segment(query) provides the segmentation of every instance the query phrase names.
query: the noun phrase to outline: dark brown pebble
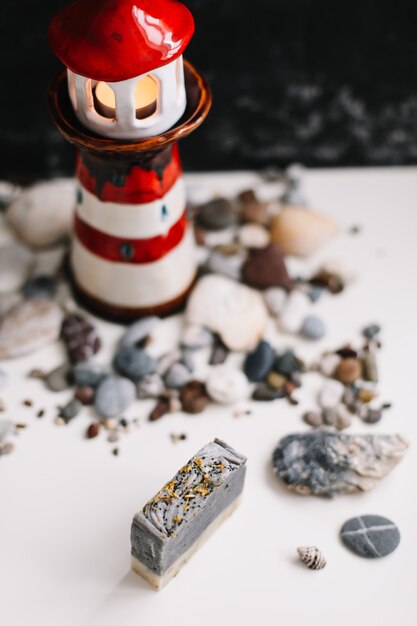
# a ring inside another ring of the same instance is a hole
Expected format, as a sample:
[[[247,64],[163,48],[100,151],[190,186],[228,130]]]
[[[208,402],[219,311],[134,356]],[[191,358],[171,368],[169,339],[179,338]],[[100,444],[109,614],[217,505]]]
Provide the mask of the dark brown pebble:
[[[342,359],[345,358],[357,358],[357,351],[352,348],[348,345],[346,345],[335,351],[335,353],[341,357]]]
[[[119,448],[114,448],[112,451],[112,453],[114,456],[118,456],[119,454]]]
[[[150,413],[148,417],[148,421],[157,421],[165,415],[169,413],[170,404],[168,400],[164,398],[158,400],[152,411]]]
[[[87,386],[81,386],[76,389],[74,396],[74,398],[80,402],[84,405],[90,405],[94,402],[95,391],[93,387]]]
[[[65,344],[71,363],[75,364],[87,360],[97,353],[101,346],[101,341],[94,326],[84,316],[77,313],[72,313],[65,316],[61,328],[61,337]]]
[[[92,422],[94,423],[91,423],[86,432],[86,436],[89,440],[90,439],[97,437],[99,433],[100,429],[100,424],[96,422]]]
[[[205,385],[205,384],[197,380],[193,380],[183,386],[180,392],[180,401],[184,412],[191,414],[197,414],[202,412],[210,401]]]
[[[245,284],[258,289],[266,289],[272,287],[280,287],[289,290],[292,284],[291,280],[288,274],[283,253],[277,244],[272,243],[264,248],[251,250],[249,256],[242,267],[242,279]]]
[[[24,400],[22,404],[27,407],[32,407],[33,405],[33,401],[29,399],[25,399],[27,400]]]
[[[45,413],[45,410],[44,409],[40,409],[37,413],[37,415],[36,413],[37,418],[41,418],[44,417]]]
[[[382,410],[386,410],[392,408],[392,403],[390,402],[385,402],[387,403],[383,403],[381,407]]]
[[[15,425],[16,429],[23,429],[27,428],[27,424],[23,423],[16,423]]]
[[[322,270],[313,276],[310,280],[310,284],[320,286],[325,288],[333,294],[337,294],[343,291],[344,285],[342,278],[336,274]]]

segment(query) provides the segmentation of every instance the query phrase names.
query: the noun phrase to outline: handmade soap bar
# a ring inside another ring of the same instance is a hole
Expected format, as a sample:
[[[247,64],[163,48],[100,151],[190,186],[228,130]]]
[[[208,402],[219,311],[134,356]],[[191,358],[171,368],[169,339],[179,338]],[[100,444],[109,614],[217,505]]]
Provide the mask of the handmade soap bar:
[[[131,530],[132,568],[152,585],[160,590],[182,567],[205,540],[238,505],[243,487],[246,467],[246,458],[217,438],[200,450],[134,517]]]

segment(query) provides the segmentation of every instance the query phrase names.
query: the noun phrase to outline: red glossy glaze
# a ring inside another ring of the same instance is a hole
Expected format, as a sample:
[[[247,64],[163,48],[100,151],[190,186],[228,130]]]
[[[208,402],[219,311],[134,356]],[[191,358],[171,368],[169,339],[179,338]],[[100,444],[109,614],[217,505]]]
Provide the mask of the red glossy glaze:
[[[162,198],[174,184],[182,172],[178,146],[174,144],[171,158],[161,172],[154,169],[149,169],[133,164],[121,180],[116,180],[120,176],[116,161],[112,164],[115,177],[100,184],[95,171],[89,165],[92,159],[96,159],[98,170],[106,168],[106,160],[100,165],[100,160],[96,157],[92,157],[83,152],[78,155],[76,169],[76,175],[84,188],[104,202],[110,202],[132,204],[147,203]]]
[[[180,243],[187,229],[187,221],[185,211],[180,218],[168,231],[165,235],[159,235],[151,238],[143,239],[130,239],[115,237],[98,230],[85,222],[76,214],[75,217],[75,232],[79,240],[89,251],[98,256],[109,261],[136,264],[142,264],[155,262],[163,257]]]
[[[78,0],[56,15],[49,26],[49,39],[52,50],[67,68],[80,75],[101,81],[114,82],[130,79],[167,64],[182,54],[194,32],[194,20],[189,10],[181,3],[174,0]]]

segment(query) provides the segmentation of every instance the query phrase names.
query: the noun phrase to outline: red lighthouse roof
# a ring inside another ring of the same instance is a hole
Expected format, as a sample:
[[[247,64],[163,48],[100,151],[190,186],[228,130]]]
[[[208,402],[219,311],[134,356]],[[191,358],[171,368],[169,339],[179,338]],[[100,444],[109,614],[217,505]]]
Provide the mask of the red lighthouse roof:
[[[111,82],[126,80],[151,71],[172,61],[183,53],[194,31],[194,20],[189,10],[181,3],[174,0],[78,0],[56,15],[49,26],[49,39],[52,50],[65,66],[77,74],[97,80]]]

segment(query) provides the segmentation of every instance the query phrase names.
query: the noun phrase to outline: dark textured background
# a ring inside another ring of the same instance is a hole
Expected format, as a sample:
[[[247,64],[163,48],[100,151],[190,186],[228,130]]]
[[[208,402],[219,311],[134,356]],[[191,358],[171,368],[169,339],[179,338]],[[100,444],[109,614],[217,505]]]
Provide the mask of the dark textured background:
[[[294,160],[309,165],[357,165],[414,163],[417,156],[417,0],[256,0],[187,0],[197,22],[196,33],[186,55],[209,77],[214,95],[214,106],[204,127],[182,143],[183,159],[188,170],[280,167]],[[1,0],[0,41],[1,96],[0,113],[1,177],[14,176],[23,179],[71,172],[74,154],[49,121],[45,96],[49,80],[60,66],[48,49],[46,34],[48,21],[58,9],[67,4],[67,0]]]

